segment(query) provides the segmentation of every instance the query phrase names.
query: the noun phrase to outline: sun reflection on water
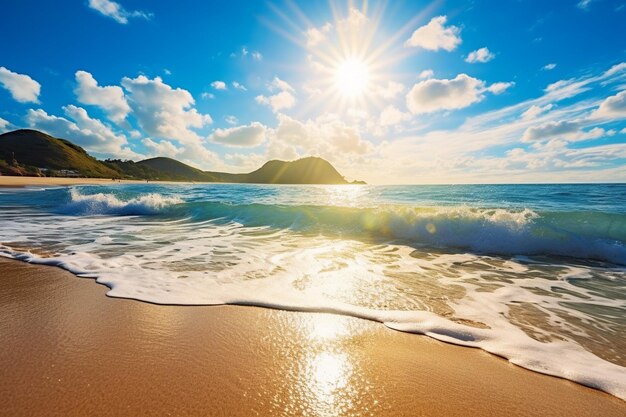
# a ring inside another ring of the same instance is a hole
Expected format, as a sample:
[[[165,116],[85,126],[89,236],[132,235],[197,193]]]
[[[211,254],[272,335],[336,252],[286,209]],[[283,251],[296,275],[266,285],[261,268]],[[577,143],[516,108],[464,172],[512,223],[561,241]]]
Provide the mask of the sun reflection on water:
[[[348,330],[344,320],[339,320],[336,315],[326,314],[315,315],[309,323],[309,338],[313,340],[323,341],[326,340],[336,340],[339,338],[348,334]]]

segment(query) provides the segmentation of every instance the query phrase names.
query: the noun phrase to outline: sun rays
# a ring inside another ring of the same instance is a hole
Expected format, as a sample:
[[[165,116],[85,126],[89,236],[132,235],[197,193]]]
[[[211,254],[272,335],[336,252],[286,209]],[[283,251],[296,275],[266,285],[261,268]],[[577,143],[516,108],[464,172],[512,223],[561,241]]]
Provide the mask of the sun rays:
[[[278,25],[268,24],[272,29],[302,47],[306,54],[306,60],[299,64],[298,70],[303,76],[303,86],[308,95],[307,104],[301,107],[302,114],[321,113],[329,113],[354,115],[365,114],[372,110],[382,110],[386,85],[395,78],[396,63],[401,57],[399,52],[394,50],[387,40],[391,35],[382,31],[381,22],[385,6],[382,2],[376,9],[369,8],[366,1],[359,8],[351,2],[347,2],[347,7],[340,7],[340,2],[331,2],[332,20],[321,24],[315,24],[293,3],[289,3],[290,15],[276,9],[277,14],[291,30],[289,34]],[[293,33],[302,34],[298,38]]]

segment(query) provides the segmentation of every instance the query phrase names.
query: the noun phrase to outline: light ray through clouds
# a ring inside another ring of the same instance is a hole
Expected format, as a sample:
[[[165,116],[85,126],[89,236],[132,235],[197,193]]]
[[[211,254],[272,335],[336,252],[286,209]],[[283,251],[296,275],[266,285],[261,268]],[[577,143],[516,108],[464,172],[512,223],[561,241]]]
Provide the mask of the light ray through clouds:
[[[110,51],[101,45],[95,58],[88,53],[65,55],[47,72],[24,59],[23,49],[34,44],[12,38],[5,61],[0,62],[0,129],[35,128],[66,137],[101,157],[150,157],[165,152],[199,168],[240,172],[254,169],[268,159],[292,159],[312,155],[325,157],[350,179],[363,179],[370,183],[483,182],[625,181],[626,105],[626,61],[624,41],[607,35],[620,16],[618,10],[551,3],[533,5],[513,3],[505,9],[493,10],[459,1],[433,1],[411,2],[331,0],[328,4],[281,0],[272,3],[244,2],[235,7],[246,25],[218,21],[214,12],[230,16],[234,5],[207,6],[190,16],[183,8],[173,13],[166,2],[155,1],[141,10],[150,19],[127,19],[119,25],[84,4],[75,11],[91,23],[82,35],[95,44],[104,29],[120,48]],[[181,29],[177,45],[189,44],[195,54],[159,47],[141,58],[141,68],[132,63],[139,47],[149,49],[148,39],[161,42],[169,24]],[[41,42],[41,49],[68,42],[63,33],[55,33]],[[211,45],[185,31],[202,29],[202,33],[224,41]],[[7,11],[8,22],[20,21],[20,8],[15,5]],[[123,1],[98,3],[116,6],[105,10],[135,10]],[[492,59],[467,60],[471,53],[488,50]],[[594,36],[578,32],[581,21],[594,31]],[[80,109],[83,118],[67,114],[67,109]],[[572,58],[568,48],[584,51]],[[101,66],[102,59],[119,65]],[[186,25],[174,20],[178,12]],[[128,49],[131,58],[119,58]],[[86,122],[99,129],[85,129]],[[205,63],[200,55],[212,56]]]

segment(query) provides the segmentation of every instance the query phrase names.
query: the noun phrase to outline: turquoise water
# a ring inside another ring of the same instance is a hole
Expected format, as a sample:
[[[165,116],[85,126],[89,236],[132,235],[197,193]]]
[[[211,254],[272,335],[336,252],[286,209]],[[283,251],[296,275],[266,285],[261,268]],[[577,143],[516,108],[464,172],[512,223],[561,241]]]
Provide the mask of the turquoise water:
[[[469,185],[447,186],[296,186],[208,184],[196,185],[116,184],[109,186],[91,186],[0,190],[0,254],[32,262],[57,265],[111,287],[108,295],[169,304],[241,304],[307,311],[329,311],[379,321],[394,329],[425,334],[443,341],[482,348],[529,369],[564,377],[626,398],[626,185]]]

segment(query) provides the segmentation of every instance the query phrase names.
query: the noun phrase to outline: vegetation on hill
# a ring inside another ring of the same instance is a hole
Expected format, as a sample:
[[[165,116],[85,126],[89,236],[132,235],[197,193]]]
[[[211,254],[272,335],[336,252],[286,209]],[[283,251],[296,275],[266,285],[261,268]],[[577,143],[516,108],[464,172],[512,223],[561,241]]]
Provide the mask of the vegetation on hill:
[[[158,178],[177,181],[199,181],[212,182],[219,181],[213,176],[203,171],[185,164],[174,159],[163,157],[157,157],[137,162],[135,165],[159,174],[163,178]]]
[[[127,160],[111,159],[100,161],[87,154],[84,149],[66,140],[53,137],[38,131],[23,129],[0,135],[0,175],[57,176],[70,176],[179,181],[216,182],[279,184],[346,184],[344,177],[327,161],[318,157],[308,157],[293,161],[285,161],[273,160],[266,163],[260,168],[250,173],[238,174],[205,171],[192,167],[174,159],[163,157],[152,158],[137,162]]]
[[[289,162],[277,160],[271,160],[266,163],[260,168],[250,173],[245,175],[246,182],[278,184],[345,184],[347,182],[329,162],[319,157],[309,157]]]
[[[0,158],[12,165],[24,166],[55,171],[63,170],[76,171],[81,176],[87,177],[112,178],[120,175],[119,173],[92,157],[82,148],[66,140],[56,138],[35,130],[22,129],[0,135]],[[17,173],[13,175],[25,175]]]

